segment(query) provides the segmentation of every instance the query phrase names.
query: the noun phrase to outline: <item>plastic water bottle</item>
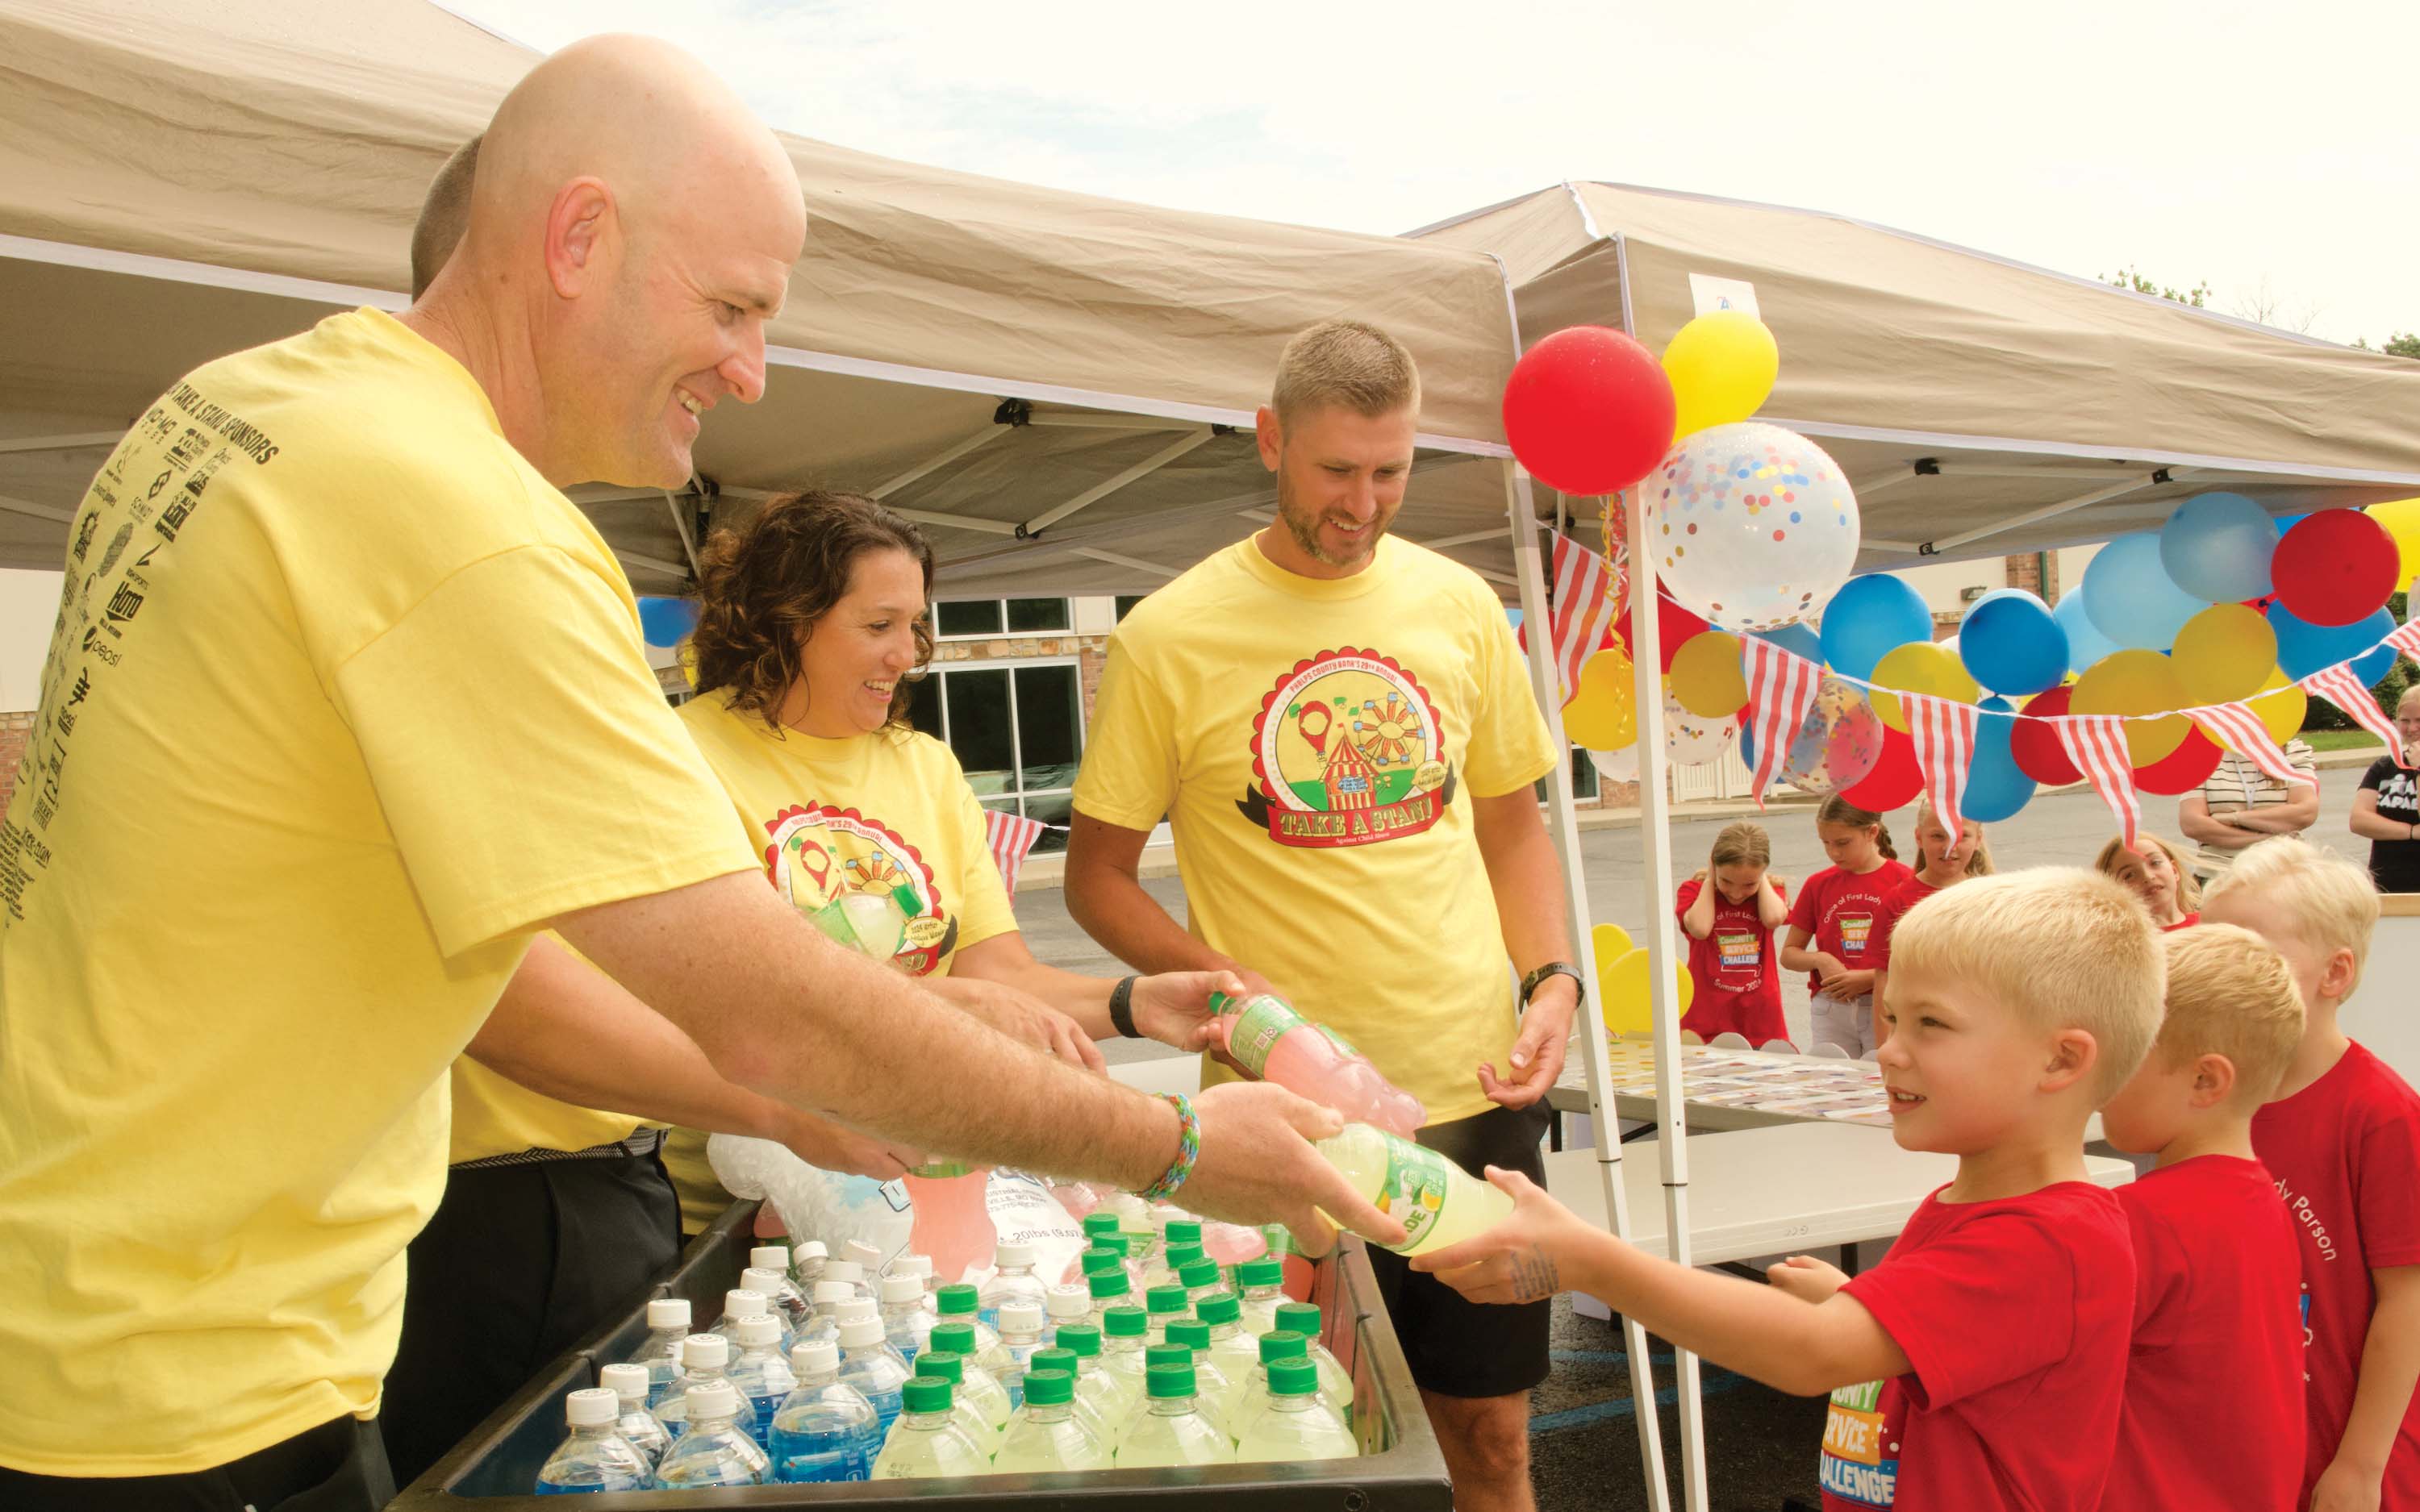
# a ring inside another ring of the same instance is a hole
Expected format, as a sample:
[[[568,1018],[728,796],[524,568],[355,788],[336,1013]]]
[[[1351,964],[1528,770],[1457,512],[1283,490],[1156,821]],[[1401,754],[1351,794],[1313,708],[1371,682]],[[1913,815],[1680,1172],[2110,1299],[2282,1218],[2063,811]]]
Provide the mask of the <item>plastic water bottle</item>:
[[[1232,1295],[1222,1292],[1204,1300],[1196,1309],[1195,1316],[1207,1330],[1209,1349],[1218,1375],[1237,1391],[1258,1362],[1257,1342],[1240,1324],[1240,1302]],[[1229,1402],[1222,1398],[1219,1404],[1223,1410]]]
[[[674,1489],[761,1485],[770,1481],[770,1461],[751,1432],[737,1420],[748,1408],[728,1381],[715,1381],[691,1387],[688,1396],[690,1426],[666,1456],[657,1473],[657,1488]]]
[[[599,1372],[599,1387],[615,1392],[621,1410],[616,1426],[619,1432],[645,1455],[651,1471],[668,1448],[672,1438],[668,1429],[645,1404],[651,1382],[646,1365],[627,1363],[605,1365]]]
[[[918,1252],[932,1257],[936,1275],[946,1284],[959,1281],[970,1271],[992,1264],[997,1238],[988,1207],[988,1171],[956,1161],[939,1161],[912,1169],[902,1179],[914,1207],[912,1241]]]
[[[692,1315],[690,1302],[680,1298],[653,1298],[646,1305],[647,1336],[628,1363],[646,1365],[650,1380],[648,1406],[657,1407],[674,1387],[681,1373],[679,1348],[692,1331]]]
[[[1218,1263],[1206,1257],[1190,1261],[1179,1269],[1179,1285],[1183,1287],[1190,1304],[1198,1307],[1201,1302],[1214,1295],[1228,1294]]]
[[[911,1367],[916,1354],[925,1347],[925,1340],[938,1318],[927,1305],[928,1298],[920,1275],[895,1273],[882,1276],[878,1288],[880,1300],[879,1315],[883,1321],[888,1342]]]
[[[1197,1412],[1232,1443],[1233,1439],[1218,1404],[1228,1384],[1207,1363],[1206,1343],[1201,1354],[1189,1344],[1172,1340],[1148,1347],[1145,1353],[1147,1370],[1171,1365],[1193,1367],[1196,1381],[1195,1400]],[[1187,1320],[1171,1326],[1181,1330],[1204,1328],[1196,1321]]]
[[[957,1398],[974,1407],[996,1432],[1004,1431],[1015,1404],[1004,1385],[982,1366],[975,1349],[971,1323],[962,1321],[937,1325],[932,1349],[958,1354],[962,1362],[962,1376],[954,1383]]]
[[[880,1273],[884,1264],[884,1252],[876,1246],[859,1240],[851,1240],[843,1244],[840,1258],[859,1266],[864,1277]]]
[[[1200,1246],[1203,1243],[1204,1227],[1202,1219],[1187,1216],[1171,1218],[1161,1228],[1163,1245],[1171,1252],[1185,1245]]]
[[[1214,1349],[1211,1325],[1196,1319],[1176,1320],[1168,1326],[1168,1343],[1158,1348],[1182,1347],[1190,1352],[1187,1363],[1195,1366],[1198,1405],[1203,1415],[1233,1439],[1228,1414],[1242,1384],[1242,1373],[1234,1369],[1232,1356],[1222,1358]],[[1156,1363],[1147,1351],[1147,1363]]]
[[[903,1253],[894,1258],[886,1274],[910,1274],[919,1278],[928,1295],[937,1290],[940,1283],[936,1274],[932,1257],[915,1253]]]
[[[807,1319],[812,1310],[809,1296],[797,1281],[792,1269],[791,1251],[784,1246],[767,1245],[751,1248],[750,1268],[768,1271],[776,1282],[768,1295],[788,1330],[794,1334]],[[743,1273],[742,1286],[752,1286],[751,1278]]]
[[[1001,1427],[993,1424],[986,1413],[971,1400],[964,1380],[965,1358],[954,1350],[932,1349],[920,1355],[918,1363],[918,1378],[939,1378],[948,1382],[952,1388],[953,1416],[972,1443],[976,1443],[987,1462],[998,1449]]]
[[[1043,1347],[1043,1305],[1031,1300],[1006,1303],[1001,1308],[998,1324],[1000,1342],[978,1356],[977,1364],[1006,1390],[1013,1408],[1022,1405],[1022,1379],[1030,1367],[1031,1355]]]
[[[879,1319],[861,1319],[843,1323],[839,1338],[841,1356],[840,1380],[861,1393],[876,1411],[879,1429],[886,1435],[902,1409],[901,1388],[912,1373],[898,1354],[888,1347]]]
[[[768,1448],[772,1415],[796,1387],[796,1377],[783,1354],[778,1351],[780,1326],[776,1318],[768,1314],[743,1319],[737,1332],[739,1352],[727,1367],[726,1374],[748,1405],[751,1430],[761,1447]]]
[[[1255,1336],[1276,1327],[1276,1311],[1288,1299],[1282,1288],[1284,1277],[1281,1262],[1273,1257],[1242,1263],[1237,1269],[1236,1275],[1240,1288],[1241,1320],[1247,1334]]]
[[[1061,1329],[1062,1346],[1075,1357],[1078,1378],[1078,1403],[1079,1413],[1089,1412],[1095,1432],[1114,1453],[1140,1393],[1129,1389],[1132,1378],[1106,1369],[1101,1355],[1102,1338],[1096,1326],[1090,1324],[1069,1324]]]
[[[1235,1458],[1244,1462],[1288,1462],[1357,1458],[1360,1448],[1346,1424],[1319,1397],[1317,1369],[1310,1361],[1280,1361],[1268,1367],[1269,1402],[1238,1442]]]
[[[1092,1300],[1088,1285],[1063,1285],[1049,1288],[1045,1304],[1045,1317],[1047,1341],[1054,1346],[1057,1342],[1057,1330],[1065,1323],[1090,1323],[1092,1319]]]
[[[1266,1410],[1271,1396],[1268,1381],[1268,1367],[1286,1361],[1309,1363],[1309,1339],[1302,1334],[1285,1329],[1262,1335],[1258,1341],[1258,1361],[1233,1399],[1227,1414],[1227,1426],[1239,1442],[1249,1432],[1259,1414]]]
[[[645,1489],[652,1483],[648,1457],[616,1429],[621,1405],[614,1390],[588,1387],[571,1392],[566,1400],[569,1436],[551,1453],[540,1471],[534,1489],[540,1495]]]
[[[693,1422],[688,1397],[701,1387],[720,1382],[728,1384],[727,1368],[731,1359],[730,1341],[721,1335],[694,1335],[683,1341],[682,1355],[683,1374],[677,1387],[659,1403],[656,1410],[674,1438],[675,1448]],[[739,1429],[754,1438],[753,1405],[735,1389],[736,1407],[734,1412]]]
[[[1278,1308],[1278,1328],[1301,1333],[1306,1336],[1308,1355],[1318,1369],[1321,1390],[1349,1427],[1354,1421],[1355,1390],[1352,1374],[1343,1367],[1341,1362],[1323,1343],[1324,1332],[1320,1309],[1313,1304],[1289,1302]]]
[[[1103,1206],[1087,1214],[1079,1223],[1088,1242],[1094,1242],[1105,1236],[1120,1232],[1119,1213],[1108,1207]]]
[[[865,1278],[869,1273],[860,1262],[849,1259],[827,1260],[822,1278],[823,1283],[844,1283],[849,1285],[855,1295],[876,1301],[876,1293]]]
[[[1207,1256],[1227,1268],[1265,1256],[1269,1248],[1267,1238],[1261,1228],[1220,1222],[1204,1222],[1202,1243]]]
[[[774,1312],[770,1295],[752,1288],[736,1288],[725,1292],[722,1314],[709,1331],[730,1340],[735,1344],[734,1355],[736,1359],[738,1328],[748,1319],[758,1317],[773,1318],[776,1323],[778,1347],[785,1349],[793,1341]]]
[[[1109,1448],[1077,1414],[1073,1401],[1077,1377],[1064,1370],[1042,1370],[1029,1374],[1027,1393],[993,1460],[994,1473],[1064,1473],[1109,1469],[1113,1462]]]
[[[1281,1290],[1286,1297],[1299,1301],[1310,1301],[1315,1287],[1316,1275],[1313,1259],[1304,1252],[1290,1231],[1282,1224],[1271,1223],[1264,1228],[1271,1257],[1280,1262],[1282,1282]]]
[[[790,1360],[797,1385],[774,1412],[768,1448],[776,1481],[799,1484],[860,1481],[869,1478],[873,1457],[879,1452],[882,1432],[878,1413],[861,1392],[840,1381],[838,1350],[828,1340],[796,1345]]]
[[[1171,1284],[1153,1288],[1146,1296],[1146,1341],[1150,1344],[1165,1343],[1167,1324],[1190,1315],[1192,1305],[1183,1286]]]
[[[780,1322],[785,1348],[795,1339],[798,1323],[808,1312],[806,1300],[789,1280],[783,1268],[752,1266],[741,1273],[740,1288],[758,1292],[766,1297],[768,1311]]]
[[[936,1375],[908,1381],[903,1389],[903,1408],[872,1468],[873,1479],[919,1478],[985,1474],[990,1469],[988,1457],[954,1416],[951,1384]]]
[[[1412,1257],[1476,1236],[1502,1222],[1512,1212],[1512,1199],[1488,1182],[1475,1178],[1440,1153],[1365,1123],[1350,1123],[1339,1134],[1314,1146],[1348,1180],[1357,1194],[1403,1225],[1408,1235],[1404,1242],[1387,1248]]]
[[[974,1330],[977,1352],[986,1350],[998,1342],[998,1331],[980,1318],[980,1303],[977,1288],[971,1285],[961,1283],[942,1286],[934,1295],[934,1304],[939,1322],[944,1324],[955,1321],[968,1323]]]
[[[806,1241],[792,1244],[790,1251],[790,1265],[792,1279],[803,1293],[812,1298],[814,1287],[823,1278],[822,1273],[829,1257],[827,1247],[820,1241]]]
[[[996,1274],[979,1289],[979,1317],[996,1330],[1000,1327],[1000,1309],[1004,1303],[1029,1302],[1038,1305],[1046,1300],[1047,1288],[1034,1273],[1035,1250],[1031,1242],[1002,1242],[995,1247]]]
[[[1101,1365],[1103,1371],[1122,1378],[1129,1404],[1142,1397],[1145,1379],[1148,1320],[1143,1310],[1135,1306],[1113,1307],[1103,1314]]]
[[[1115,1450],[1114,1462],[1119,1468],[1165,1467],[1232,1462],[1234,1451],[1229,1439],[1202,1415],[1197,1407],[1195,1372],[1190,1365],[1168,1365],[1150,1370],[1147,1384],[1149,1406]]]
[[[856,1299],[856,1290],[845,1283],[819,1280],[811,1290],[813,1310],[806,1321],[794,1335],[793,1349],[799,1344],[817,1340],[836,1341],[839,1325],[838,1307],[842,1303]]]
[[[1334,1108],[1349,1119],[1371,1124],[1408,1137],[1427,1120],[1420,1100],[1393,1086],[1371,1062],[1339,1034],[1309,1019],[1275,995],[1260,994],[1239,999],[1213,993],[1210,1002],[1225,1053],[1256,1078],[1272,1081],[1311,1101]]]
[[[1072,1350],[1055,1347],[1036,1351],[1028,1373],[1065,1373],[1074,1380],[1076,1393],[1072,1404],[1075,1417],[1106,1451],[1114,1451],[1117,1435],[1115,1429],[1101,1418],[1094,1402],[1085,1396],[1082,1388],[1081,1362]]]
[[[1113,1308],[1131,1305],[1131,1288],[1125,1272],[1121,1269],[1094,1272],[1088,1275],[1088,1284],[1093,1301],[1093,1320],[1100,1325],[1107,1312]]]

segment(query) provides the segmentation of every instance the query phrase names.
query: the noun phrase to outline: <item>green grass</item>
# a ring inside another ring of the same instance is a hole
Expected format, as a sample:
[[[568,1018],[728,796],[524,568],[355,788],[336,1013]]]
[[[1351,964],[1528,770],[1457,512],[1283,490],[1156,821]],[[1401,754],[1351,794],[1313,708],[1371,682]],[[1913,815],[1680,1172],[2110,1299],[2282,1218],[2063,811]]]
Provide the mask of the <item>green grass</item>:
[[[2364,730],[2307,730],[2300,733],[2299,738],[2306,742],[2317,751],[2328,751],[2372,748],[2380,748],[2381,744],[2376,736]]]

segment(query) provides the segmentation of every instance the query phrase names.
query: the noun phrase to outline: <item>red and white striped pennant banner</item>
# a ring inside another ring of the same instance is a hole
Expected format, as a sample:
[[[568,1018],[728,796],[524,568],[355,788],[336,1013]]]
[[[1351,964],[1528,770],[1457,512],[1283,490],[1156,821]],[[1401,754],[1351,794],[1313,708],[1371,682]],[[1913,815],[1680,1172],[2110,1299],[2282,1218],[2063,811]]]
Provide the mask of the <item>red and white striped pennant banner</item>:
[[[1747,728],[1756,748],[1757,762],[1750,793],[1762,810],[1765,791],[1812,706],[1822,676],[1822,667],[1753,634],[1741,637],[1743,665],[1748,690]]]
[[[2358,723],[2381,737],[2401,768],[2410,769],[2411,764],[2405,759],[2401,736],[2392,721],[2381,711],[2367,687],[2350,671],[2349,665],[2339,664],[2307,675],[2298,685],[2308,692],[2324,698]]]
[[[2082,771],[2119,822],[2122,839],[2128,850],[2135,850],[2141,817],[2122,717],[2107,715],[2055,717],[2052,720],[2068,759]]]
[[[2284,783],[2300,783],[2316,787],[2314,779],[2292,765],[2258,717],[2242,702],[2194,707],[2182,711],[2218,743],[2246,757],[2270,778]]]
[[[1976,705],[1920,694],[1903,693],[1897,695],[1906,717],[1916,759],[1933,810],[1948,834],[1957,835],[1961,823],[1959,806],[1976,747],[1980,711]]]
[[[2392,645],[2405,655],[2420,661],[2420,617],[2398,627],[2384,638],[2384,643]]]
[[[1552,532],[1553,580],[1550,596],[1550,641],[1562,700],[1567,703],[1574,697],[1583,662],[1598,649],[1616,614],[1615,595],[1604,555],[1561,533]]]
[[[985,820],[988,848],[1001,876],[1006,891],[1013,900],[1022,863],[1047,827],[1042,822],[997,810],[985,810]]]

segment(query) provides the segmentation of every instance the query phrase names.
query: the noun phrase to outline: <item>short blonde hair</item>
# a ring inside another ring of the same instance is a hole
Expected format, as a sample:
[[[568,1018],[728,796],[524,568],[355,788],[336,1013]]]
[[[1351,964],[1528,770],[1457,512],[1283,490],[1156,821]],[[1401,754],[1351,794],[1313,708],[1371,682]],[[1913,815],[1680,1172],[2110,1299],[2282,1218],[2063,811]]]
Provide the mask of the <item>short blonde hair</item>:
[[[2304,1032],[2305,1015],[2290,965],[2275,948],[2250,930],[2226,924],[2209,924],[2164,935],[2166,973],[2165,1010],[2153,1052],[2168,1069],[2181,1069],[2204,1055],[2223,1055],[2234,1067],[2238,1082],[2230,1106],[2246,1113],[2270,1100],[2287,1072]]]
[[[2245,888],[2264,889],[2285,906],[2302,939],[2330,956],[2341,949],[2351,952],[2354,978],[2344,995],[2349,998],[2356,988],[2381,907],[2375,882],[2362,867],[2328,849],[2291,836],[2275,836],[2243,849],[2211,885],[2206,897],[2211,902]]]
[[[2176,875],[2175,901],[2180,915],[2197,911],[2203,900],[2202,887],[2191,862],[2176,845],[2156,834],[2143,829],[2137,833],[2137,846],[2148,844],[2157,846],[2168,859]],[[2094,869],[2102,874],[2114,877],[2123,856],[2139,855],[2139,850],[2128,852],[2122,838],[2114,838],[2103,845],[2096,859]]]
[[[1408,409],[1417,412],[1421,398],[1418,368],[1409,350],[1378,327],[1357,320],[1333,317],[1303,330],[1289,340],[1280,356],[1271,403],[1281,427],[1320,408],[1340,407],[1372,419]]]
[[[2075,868],[2032,868],[1974,879],[1932,894],[1913,906],[1893,929],[1887,986],[1895,987],[1913,973],[1978,985],[2031,1026],[2047,1032],[2078,1027],[2091,1034],[2100,1052],[2089,1088],[2093,1106],[2105,1103],[2136,1071],[2160,1029],[2165,964],[2159,938],[2138,899],[2104,876]]]

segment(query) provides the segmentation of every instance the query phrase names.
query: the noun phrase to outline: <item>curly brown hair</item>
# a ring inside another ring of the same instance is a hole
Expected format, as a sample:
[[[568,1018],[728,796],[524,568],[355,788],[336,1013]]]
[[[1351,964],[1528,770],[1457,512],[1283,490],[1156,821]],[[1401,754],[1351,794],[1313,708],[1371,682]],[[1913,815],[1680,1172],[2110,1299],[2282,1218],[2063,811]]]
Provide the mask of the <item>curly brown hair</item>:
[[[904,550],[919,563],[928,602],[936,568],[932,548],[915,525],[870,498],[848,492],[810,489],[771,498],[746,528],[718,530],[701,550],[697,567],[703,605],[691,640],[699,696],[728,688],[733,710],[756,713],[778,733],[782,706],[790,687],[803,675],[799,649],[818,621],[846,594],[857,559],[868,551]],[[906,728],[913,686],[934,651],[929,621],[920,615],[914,625],[918,671],[894,689],[888,727]]]

